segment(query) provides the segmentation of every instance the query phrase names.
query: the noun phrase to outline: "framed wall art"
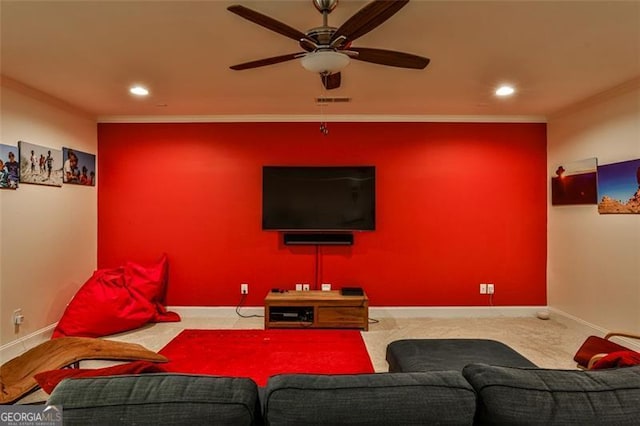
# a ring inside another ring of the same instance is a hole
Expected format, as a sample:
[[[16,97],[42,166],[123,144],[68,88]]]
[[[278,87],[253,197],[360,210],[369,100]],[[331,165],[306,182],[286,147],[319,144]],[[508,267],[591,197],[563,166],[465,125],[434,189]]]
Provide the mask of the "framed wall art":
[[[18,159],[18,147],[9,145],[0,144],[0,189],[17,189],[19,182],[19,177],[20,171]]]
[[[557,166],[555,173],[551,180],[552,205],[566,205],[597,204],[597,158],[590,158],[584,160],[568,162]]]
[[[640,159],[598,166],[598,195],[599,199],[598,208],[599,213],[604,214],[640,214]]]
[[[19,141],[20,163],[20,182],[25,183],[62,187],[62,151],[29,143],[24,141]]]
[[[96,155],[87,153],[71,148],[63,147],[63,157],[64,161],[63,168],[63,182],[66,184],[73,184],[89,186],[95,186],[96,176]]]

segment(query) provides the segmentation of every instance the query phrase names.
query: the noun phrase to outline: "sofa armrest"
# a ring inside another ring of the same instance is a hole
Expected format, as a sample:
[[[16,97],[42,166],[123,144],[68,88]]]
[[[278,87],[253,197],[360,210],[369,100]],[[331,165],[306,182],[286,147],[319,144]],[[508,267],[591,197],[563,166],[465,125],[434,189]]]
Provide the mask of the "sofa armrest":
[[[585,371],[577,370],[563,370],[532,368],[527,369],[491,366],[479,364],[473,364],[464,368],[463,374],[478,394],[476,420],[477,424],[563,425],[635,425],[640,415],[640,367]]]

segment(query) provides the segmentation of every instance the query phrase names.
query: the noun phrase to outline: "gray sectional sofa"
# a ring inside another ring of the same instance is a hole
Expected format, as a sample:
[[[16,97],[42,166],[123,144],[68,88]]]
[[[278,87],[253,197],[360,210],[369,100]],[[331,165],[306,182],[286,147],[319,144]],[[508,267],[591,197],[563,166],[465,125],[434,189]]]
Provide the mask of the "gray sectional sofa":
[[[595,371],[553,370],[490,366],[482,364],[472,364],[465,367],[462,372],[451,371],[408,373],[386,373],[351,375],[280,375],[272,377],[265,388],[260,390],[251,379],[162,373],[156,374],[88,378],[65,380],[53,391],[48,403],[63,407],[64,425],[259,425],[461,425],[484,424],[521,425],[637,425],[640,418],[640,367]]]
[[[259,388],[251,379],[167,373],[88,378],[65,380],[56,387],[47,404],[62,406],[64,425],[271,425],[473,425],[636,425],[640,420],[640,366],[626,368],[592,371],[539,369],[512,349],[494,341],[476,341],[459,348],[460,341],[429,340],[425,341],[401,341],[389,345],[387,353],[391,372],[351,375],[282,374],[270,378],[265,388]],[[504,366],[459,362],[473,351],[480,360],[497,356]],[[459,349],[447,358],[443,355],[453,348]]]

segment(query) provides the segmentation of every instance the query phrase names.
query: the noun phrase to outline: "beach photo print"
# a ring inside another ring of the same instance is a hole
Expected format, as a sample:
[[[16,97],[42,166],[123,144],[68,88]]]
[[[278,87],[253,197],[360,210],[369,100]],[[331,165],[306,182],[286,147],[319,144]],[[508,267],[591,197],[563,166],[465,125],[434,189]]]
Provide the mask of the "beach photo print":
[[[62,151],[29,143],[24,141],[19,141],[20,163],[20,183],[26,183],[62,187]]]
[[[17,189],[19,182],[19,172],[20,174],[18,159],[18,147],[9,145],[0,144],[0,189]]]
[[[63,167],[63,182],[66,184],[73,184],[89,186],[95,186],[96,170],[96,155],[87,153],[71,148],[63,147],[63,158],[64,162]]]

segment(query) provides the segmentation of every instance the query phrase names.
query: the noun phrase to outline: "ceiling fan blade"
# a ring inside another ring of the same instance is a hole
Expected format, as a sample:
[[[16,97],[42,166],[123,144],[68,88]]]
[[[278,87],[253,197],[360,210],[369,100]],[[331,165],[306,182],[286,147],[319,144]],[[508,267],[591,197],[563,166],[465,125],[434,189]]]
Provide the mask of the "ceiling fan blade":
[[[231,12],[241,17],[257,24],[275,32],[295,40],[298,41],[307,37],[304,33],[270,17],[253,10],[240,5],[233,5],[226,8]]]
[[[341,73],[337,73],[326,75],[320,75],[322,82],[324,86],[327,90],[331,90],[340,87],[341,83]]]
[[[295,59],[306,52],[298,52],[300,53],[295,53],[262,59],[244,63],[231,66],[230,68],[233,70],[243,70],[265,66],[271,65]]]
[[[331,41],[336,39],[341,36],[345,36],[348,41],[352,41],[360,37],[374,29],[391,17],[409,2],[409,0],[376,0],[369,3],[357,12],[337,29],[333,35]]]
[[[350,47],[348,51],[353,51],[359,54],[356,56],[350,56],[354,59],[362,61],[401,68],[424,69],[429,63],[431,59],[415,55],[402,52],[381,49],[369,48],[360,48]]]

